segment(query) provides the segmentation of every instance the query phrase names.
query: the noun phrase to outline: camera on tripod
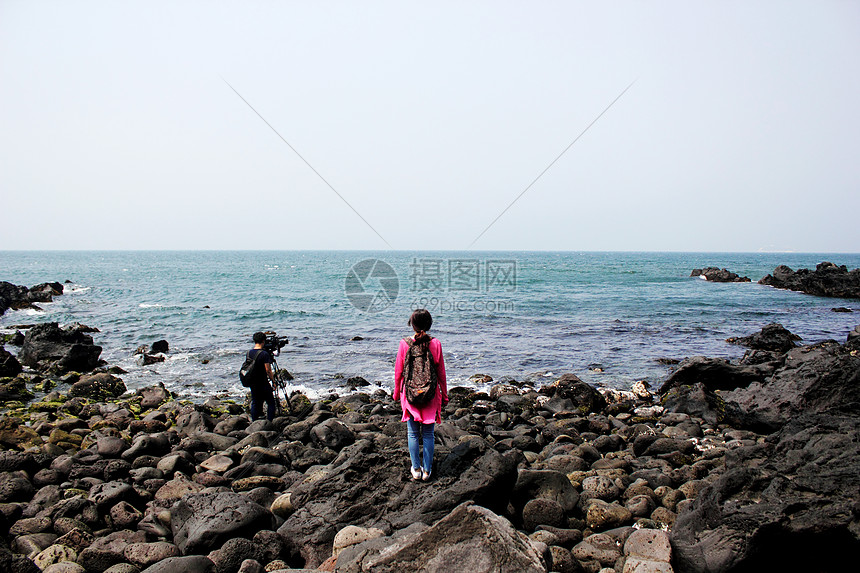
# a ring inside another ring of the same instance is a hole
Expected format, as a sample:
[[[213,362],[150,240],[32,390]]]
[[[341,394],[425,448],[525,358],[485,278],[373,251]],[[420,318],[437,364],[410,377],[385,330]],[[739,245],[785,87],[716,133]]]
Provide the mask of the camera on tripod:
[[[289,343],[289,341],[286,336],[280,337],[274,332],[265,332],[266,338],[262,348],[273,356],[278,356],[280,353],[280,349]]]

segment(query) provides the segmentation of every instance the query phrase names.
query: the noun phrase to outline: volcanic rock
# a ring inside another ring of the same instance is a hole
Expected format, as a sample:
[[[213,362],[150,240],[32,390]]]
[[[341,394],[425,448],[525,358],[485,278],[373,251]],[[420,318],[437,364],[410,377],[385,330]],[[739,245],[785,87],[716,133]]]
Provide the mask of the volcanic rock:
[[[784,366],[778,369],[770,379],[728,392],[724,392],[721,396],[736,418],[732,422],[736,427],[768,432],[776,430],[793,418],[804,413],[849,410],[860,403],[860,357],[846,345],[842,346],[835,342],[830,341],[791,350],[786,356]]]
[[[472,573],[487,573],[499,571],[516,571],[526,573],[542,573],[547,571],[547,563],[541,551],[524,535],[514,529],[510,522],[483,507],[466,503],[457,507],[447,516],[431,527],[418,533],[397,538],[379,538],[346,548],[339,554],[337,570],[346,573],[358,573],[366,571],[381,573],[391,573],[411,570],[438,573],[453,571],[468,571]]]
[[[801,339],[798,335],[793,334],[778,323],[771,323],[762,328],[761,332],[745,337],[735,337],[727,339],[728,342],[745,346],[754,350],[762,350],[781,353],[785,353],[797,346],[794,342]]]
[[[759,365],[738,365],[721,358],[711,358],[700,356],[694,356],[683,360],[679,366],[664,382],[660,388],[659,393],[664,394],[674,387],[684,385],[690,385],[701,383],[711,390],[730,390],[740,387],[745,387],[754,382],[763,380],[767,376],[773,372],[769,364]]]
[[[269,510],[250,500],[247,496],[230,492],[204,492],[185,496],[171,508],[171,525],[175,543],[184,555],[197,554],[209,551],[223,545],[226,541],[235,537],[249,537],[258,531],[265,529],[272,529],[274,525],[274,517]]]
[[[860,269],[855,269],[849,272],[846,266],[838,266],[830,262],[822,262],[817,265],[814,272],[807,269],[800,269],[796,272],[784,265],[777,266],[772,275],[767,275],[758,282],[760,284],[798,291],[813,295],[820,296],[846,298],[860,298]]]
[[[10,353],[0,344],[0,378],[5,377],[14,377],[21,373],[23,369],[16,357]]]
[[[741,277],[736,273],[734,273],[724,268],[720,269],[716,267],[706,267],[702,269],[694,269],[691,273],[690,277],[699,277],[704,276],[706,281],[715,282],[750,282],[749,277]]]
[[[61,329],[55,321],[34,326],[27,333],[18,359],[24,364],[40,371],[51,371],[59,374],[71,371],[84,372],[92,370],[99,365],[99,356],[101,352],[101,347],[94,345],[92,337],[77,330]]]
[[[121,379],[111,374],[105,373],[94,374],[82,376],[79,381],[75,382],[70,389],[70,395],[89,398],[97,400],[104,400],[121,396],[126,391],[126,387]]]

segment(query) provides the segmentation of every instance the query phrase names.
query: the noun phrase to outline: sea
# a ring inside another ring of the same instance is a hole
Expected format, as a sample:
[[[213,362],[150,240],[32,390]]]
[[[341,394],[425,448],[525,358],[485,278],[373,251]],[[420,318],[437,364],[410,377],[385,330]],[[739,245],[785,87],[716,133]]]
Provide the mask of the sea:
[[[430,331],[442,344],[449,385],[485,390],[499,382],[549,383],[562,373],[573,373],[592,385],[624,390],[641,379],[656,387],[671,371],[665,360],[700,355],[737,359],[745,348],[725,342],[730,337],[749,335],[776,321],[809,343],[831,338],[841,342],[860,321],[859,300],[822,298],[760,285],[755,282],[781,264],[812,269],[822,261],[860,268],[860,254],[621,252],[191,251],[78,251],[22,252],[0,251],[0,280],[29,286],[48,281],[65,282],[65,294],[37,309],[9,311],[0,318],[4,332],[39,322],[80,323],[99,329],[93,336],[104,360],[127,371],[121,376],[130,390],[161,383],[180,397],[201,402],[212,396],[241,399],[246,395],[237,374],[255,331],[272,331],[288,339],[276,361],[294,377],[290,387],[314,398],[350,392],[348,381],[359,376],[369,383],[357,391],[392,390],[395,354],[401,338],[412,333],[407,321],[414,308],[427,308],[435,320]],[[694,268],[721,267],[751,278],[751,283],[711,283],[690,274]],[[165,362],[143,366],[134,355],[136,348],[163,339],[170,343]],[[853,312],[833,312],[840,306]]]

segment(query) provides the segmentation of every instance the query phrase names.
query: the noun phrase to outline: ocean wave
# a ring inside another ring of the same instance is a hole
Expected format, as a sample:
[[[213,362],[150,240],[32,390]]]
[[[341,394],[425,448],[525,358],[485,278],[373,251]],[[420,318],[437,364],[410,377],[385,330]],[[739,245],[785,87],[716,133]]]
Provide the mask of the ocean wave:
[[[23,309],[19,311],[26,316],[40,316],[48,314],[45,310],[39,309],[29,308],[27,309]],[[43,305],[49,303],[39,303]]]

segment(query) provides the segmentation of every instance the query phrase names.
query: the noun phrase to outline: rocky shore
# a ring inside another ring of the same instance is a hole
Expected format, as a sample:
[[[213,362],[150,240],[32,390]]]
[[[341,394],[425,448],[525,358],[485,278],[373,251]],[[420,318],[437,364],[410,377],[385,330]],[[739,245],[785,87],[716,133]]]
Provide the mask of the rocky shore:
[[[0,316],[10,309],[39,308],[35,303],[45,303],[52,302],[54,296],[58,296],[63,294],[64,288],[62,284],[57,282],[43,283],[29,288],[0,280]]]
[[[780,265],[774,269],[773,273],[767,275],[759,280],[758,284],[772,286],[778,288],[797,291],[817,296],[840,298],[851,298],[860,299],[860,268],[849,271],[845,265],[839,265],[825,261],[817,265],[814,271],[807,269],[800,269],[796,271],[785,265]],[[726,268],[706,267],[691,270],[690,277],[700,277],[710,282],[751,282],[748,277],[742,277]],[[851,312],[846,308],[835,308],[836,312]]]
[[[30,367],[26,371],[12,355],[1,386],[6,413],[0,419],[0,560],[11,572],[92,573],[244,572],[311,570],[352,572],[427,571],[691,572],[840,569],[860,552],[860,326],[846,339],[799,347],[795,336],[776,324],[734,342],[750,347],[738,362],[694,356],[681,362],[655,396],[640,382],[628,393],[594,389],[570,373],[541,388],[525,382],[494,385],[488,394],[454,387],[438,427],[433,480],[412,482],[399,406],[384,392],[330,396],[313,404],[299,393],[292,396],[293,412],[270,421],[250,421],[243,405],[212,399],[200,405],[181,401],[158,385],[127,394],[121,379],[101,362],[79,325],[64,329],[50,325],[28,331],[20,355]],[[28,403],[39,390],[45,397]]]
[[[769,285],[774,287],[798,291],[818,296],[860,299],[860,268],[849,271],[845,265],[838,265],[826,261],[817,265],[815,270],[801,269],[795,271],[784,265],[780,265],[774,270],[773,275],[769,274],[759,280],[759,284]]]

